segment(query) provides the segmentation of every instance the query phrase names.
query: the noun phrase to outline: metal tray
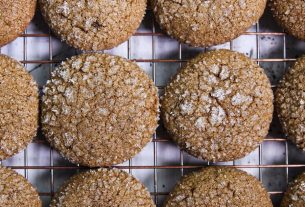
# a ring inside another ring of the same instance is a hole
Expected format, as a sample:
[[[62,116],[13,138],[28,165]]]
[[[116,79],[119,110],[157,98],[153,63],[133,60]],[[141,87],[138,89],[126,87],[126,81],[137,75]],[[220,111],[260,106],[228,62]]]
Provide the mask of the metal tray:
[[[270,194],[275,206],[279,206],[280,201],[289,181],[305,169],[305,153],[297,149],[294,145],[287,141],[281,130],[275,114],[274,119],[268,136],[259,148],[244,158],[236,161],[223,163],[209,163],[195,158],[181,151],[172,141],[161,125],[154,136],[153,141],[146,146],[138,155],[129,161],[116,166],[131,173],[146,185],[155,201],[157,206],[161,206],[166,196],[183,174],[211,164],[234,166],[246,171],[260,179]],[[154,21],[152,11],[148,9],[145,18],[137,32],[130,40],[111,50],[101,52],[119,55],[136,61],[151,77],[159,88],[160,96],[170,77],[189,59],[201,52],[217,48],[224,48],[241,52],[250,57],[264,68],[274,87],[297,57],[305,53],[305,43],[286,35],[277,25],[267,9],[261,20],[244,34],[236,39],[225,44],[209,48],[195,48],[179,43],[175,40],[168,37],[162,32]],[[82,52],[63,44],[51,34],[47,26],[38,11],[35,17],[23,35],[4,47],[0,48],[0,53],[8,55],[22,62],[38,83],[41,89],[50,76],[50,73],[58,63],[66,58]],[[48,206],[51,198],[65,180],[74,174],[85,169],[68,162],[49,146],[39,129],[37,136],[27,149],[13,157],[1,162],[3,166],[11,167],[24,176],[37,188],[43,201],[44,206]]]

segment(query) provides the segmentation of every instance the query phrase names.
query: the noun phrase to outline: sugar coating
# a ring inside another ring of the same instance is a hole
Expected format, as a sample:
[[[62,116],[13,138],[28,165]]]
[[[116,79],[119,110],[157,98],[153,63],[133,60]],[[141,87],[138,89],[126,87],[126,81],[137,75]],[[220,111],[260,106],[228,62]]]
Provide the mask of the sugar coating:
[[[300,57],[296,62],[285,75],[278,85],[276,92],[275,98],[275,102],[276,108],[280,122],[285,133],[291,141],[297,145],[301,149],[305,150],[305,105],[304,106],[305,100],[305,57]]]
[[[162,100],[162,114],[164,125],[171,135],[174,141],[176,141],[180,147],[196,157],[211,161],[230,161],[243,157],[255,149],[263,140],[267,134],[272,119],[273,107],[273,95],[270,83],[262,68],[261,68],[247,57],[239,53],[226,50],[220,50],[201,54],[187,63],[185,67],[175,76],[165,89],[165,94]]]
[[[236,106],[237,105],[241,105],[247,103],[251,103],[253,100],[254,99],[250,96],[241,95],[240,93],[236,93],[232,98],[231,101],[232,105]]]
[[[211,125],[214,126],[222,123],[222,121],[226,118],[226,114],[224,110],[221,106],[216,106],[218,107],[212,107],[211,113],[209,118],[210,122]]]
[[[14,171],[8,168],[2,167],[0,167],[0,206],[7,207],[41,207],[42,205],[38,194],[32,185],[22,176],[18,174]]]
[[[55,34],[70,45],[76,48],[84,50],[99,50],[110,49],[127,40],[136,30],[139,26],[145,13],[146,7],[146,0],[89,0],[91,1],[83,0],[39,0],[41,10],[46,21]]]
[[[144,185],[137,180],[132,176],[125,172],[117,169],[100,169],[96,170],[91,170],[77,175],[73,177],[67,182],[65,183],[52,201],[50,207],[67,207],[90,206],[117,207],[123,207],[127,206],[138,207],[155,207],[155,205]]]
[[[240,170],[222,167],[207,167],[200,171],[191,173],[183,177],[181,181],[175,186],[174,190],[170,193],[164,206],[167,207],[208,207],[215,206],[254,207],[273,207],[272,203],[267,192],[259,181],[254,177]]]
[[[281,205],[281,207],[301,207],[305,206],[305,173],[303,173],[297,177],[294,181],[290,183],[287,190],[284,195]]]
[[[305,2],[302,0],[291,0],[287,1],[279,0],[270,0],[269,3],[269,7],[270,7],[273,14],[273,15],[277,21],[285,30],[285,31],[294,36],[302,40],[305,40]]]
[[[26,28],[32,19],[35,13],[36,4],[36,0],[21,0],[15,1],[9,0],[0,0],[0,46],[2,46],[12,41],[18,37]]]
[[[206,125],[206,118],[202,117],[200,117],[196,120],[195,125],[195,127],[199,129],[204,129]]]
[[[237,37],[243,33],[256,22],[257,22],[263,13],[266,5],[266,0],[229,0],[225,1],[215,0],[151,0],[156,18],[162,29],[164,29],[167,33],[169,35],[177,39],[181,42],[189,44],[193,46],[210,46],[227,42]]]
[[[93,53],[76,56],[63,62],[51,75],[51,80],[45,85],[42,108],[42,127],[45,135],[52,145],[65,157],[75,163],[88,166],[100,166],[117,164],[129,159],[139,152],[151,139],[154,132],[157,126],[158,118],[158,110],[159,106],[157,90],[152,81],[142,69],[134,63],[120,57],[103,54],[97,54]]]
[[[38,125],[38,106],[39,102],[38,95],[38,88],[31,76],[20,63],[7,56],[0,55],[0,161],[14,155],[25,148],[31,141],[36,134],[36,132]]]

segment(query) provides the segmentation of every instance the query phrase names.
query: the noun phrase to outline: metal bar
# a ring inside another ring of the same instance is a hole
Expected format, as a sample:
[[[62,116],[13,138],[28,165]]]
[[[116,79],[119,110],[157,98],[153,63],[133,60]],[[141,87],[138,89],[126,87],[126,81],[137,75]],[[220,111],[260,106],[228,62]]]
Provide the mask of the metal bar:
[[[183,166],[184,164],[184,159],[183,152],[180,148],[180,165]],[[179,43],[179,60],[182,60],[182,45],[183,44]],[[184,168],[182,168],[180,169],[181,175],[182,176],[184,176]],[[179,64],[181,70],[182,65],[181,61]]]
[[[255,59],[259,60],[260,58],[260,40],[258,35],[256,35],[256,50],[257,54],[256,52],[257,58]],[[259,165],[261,165],[262,164],[263,144],[260,144],[259,147]],[[262,172],[261,168],[257,169],[259,170],[259,179],[261,182],[263,178],[262,174]],[[257,22],[256,25],[256,33],[260,32],[259,31],[259,22]],[[261,62],[257,61],[257,64],[260,65],[260,63]]]
[[[154,193],[156,192],[150,192],[151,195],[154,196],[160,195],[163,196],[161,195],[165,196],[169,195],[170,192],[160,192]],[[283,194],[285,192],[281,191],[269,191],[268,193],[271,195]],[[42,196],[53,196],[55,195],[47,192],[39,192],[39,195]]]
[[[130,59],[131,57],[131,50],[130,52],[131,48],[131,45],[130,38],[127,42],[127,58]],[[129,167],[128,171],[130,175],[131,173],[132,175],[132,168],[131,170],[132,162],[132,158],[128,161]]]
[[[233,52],[234,44],[234,40],[231,40],[229,44],[231,52],[232,50]],[[236,162],[237,161],[233,160],[233,164],[235,167]]]
[[[55,191],[54,182],[55,182],[54,169],[50,169],[50,187],[51,197],[53,196]],[[49,37],[48,41],[49,51],[49,58],[51,62],[53,59],[53,52],[51,31],[49,28]],[[50,147],[50,165],[53,166],[54,166],[54,160],[53,149],[54,148]],[[51,73],[53,69],[53,64],[50,64],[49,69],[49,76],[51,76]]]
[[[289,155],[288,142],[286,138],[285,145],[285,164],[288,165],[289,163]],[[283,39],[283,58],[286,58],[287,57],[286,42],[286,36],[284,32]],[[286,185],[288,185],[289,181],[289,169],[290,168],[286,167]],[[286,69],[287,65],[285,61],[283,64],[284,64],[285,72],[287,72],[287,67]]]
[[[283,36],[286,34],[283,32],[246,32],[241,35],[251,35],[268,36],[273,36],[271,35],[278,36]],[[154,32],[137,32],[132,35],[134,36],[166,36],[166,34],[164,33],[158,32],[152,33]],[[41,37],[47,37],[51,35],[49,34],[40,33],[42,34],[32,33],[30,33],[32,34],[22,34],[18,37],[34,37],[38,38]]]
[[[23,60],[26,61],[27,61],[27,41],[26,37],[23,37]],[[24,166],[28,166],[28,150],[27,147],[24,151]],[[24,169],[24,175],[27,180],[28,178],[28,170],[26,169]],[[27,30],[25,30],[24,33],[25,35],[27,32]],[[27,66],[27,64],[24,64],[25,69]]]
[[[153,145],[154,145],[153,149],[154,165],[153,172],[154,170],[154,183],[153,181],[154,189],[154,193],[158,193],[158,176],[157,172],[156,167],[158,160],[157,154],[158,146],[157,142],[154,142]],[[152,36],[152,59],[154,60],[156,59],[155,42],[155,36]],[[154,83],[156,86],[156,64],[157,63],[153,62],[152,65],[153,68],[152,73]],[[155,26],[155,21],[153,19],[152,29],[152,31],[153,35],[156,31]],[[155,195],[154,198],[155,204],[158,205],[158,195]],[[153,140],[156,140],[157,137],[156,132],[155,132],[153,136]]]
[[[230,165],[221,165],[213,163],[214,164],[210,164],[210,166],[220,166],[238,168],[287,168],[285,167],[294,168],[305,168],[305,164],[292,164],[286,165],[287,164],[282,164],[276,165],[278,164],[271,165],[273,164],[267,165],[234,165],[236,166]],[[5,167],[9,167],[13,169],[20,169],[41,170],[46,169],[61,170],[65,170],[86,169],[95,169],[82,166],[7,166]],[[130,167],[130,168],[135,169],[181,169],[179,168],[189,169],[200,168],[208,166],[207,164],[202,164],[204,165],[186,165],[182,166],[178,165],[168,165],[160,166],[156,165],[156,166],[152,165],[148,165],[138,166],[135,165]],[[125,169],[129,169],[128,165],[126,166],[100,166],[106,168],[112,167],[111,168]]]
[[[288,140],[284,138],[266,138],[265,137],[264,142],[285,142]],[[173,141],[169,138],[164,137],[160,137],[158,138],[152,139],[152,142],[171,142]],[[48,144],[48,142],[46,140],[42,139],[36,137],[35,139],[34,137],[33,143],[42,144]]]
[[[181,59],[183,60],[175,59],[131,59],[131,61],[138,62],[157,63],[174,63],[187,62],[188,60]],[[272,59],[261,58],[259,59],[252,59],[253,61],[258,62],[293,62],[297,60],[294,58],[288,58],[282,59],[278,58]],[[64,60],[29,60],[25,61],[20,61],[21,63],[26,64],[44,64],[59,63],[63,61]]]

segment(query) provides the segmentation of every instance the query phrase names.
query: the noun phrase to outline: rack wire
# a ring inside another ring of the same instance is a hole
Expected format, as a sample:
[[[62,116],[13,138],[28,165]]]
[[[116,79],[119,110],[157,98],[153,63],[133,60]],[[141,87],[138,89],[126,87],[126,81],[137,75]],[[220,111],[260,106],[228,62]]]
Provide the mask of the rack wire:
[[[161,125],[144,153],[137,155],[138,159],[134,159],[114,167],[125,170],[137,177],[147,185],[156,204],[160,206],[174,184],[187,172],[210,165],[224,165],[243,169],[258,177],[263,182],[271,196],[275,206],[278,206],[288,182],[305,168],[305,154],[289,143],[280,130],[276,117],[269,135],[258,149],[242,160],[225,163],[210,163],[193,158],[177,148],[172,142]],[[65,179],[75,172],[88,169],[81,166],[73,165],[60,158],[57,152],[49,147],[40,130],[33,141],[34,148],[30,146],[25,151],[0,164],[13,168],[30,180],[37,187],[45,207],[64,180],[61,176],[66,173]],[[255,41],[251,43],[255,50],[245,53],[267,70],[274,64],[283,64],[277,69],[286,71],[287,67],[296,60],[297,55],[305,52],[305,50],[300,49],[295,53],[292,47],[303,43],[295,40],[288,36],[277,27],[270,29],[261,27],[261,23],[272,25],[272,18],[267,12],[259,23],[240,37],[254,36]],[[149,63],[149,73],[162,94],[166,83],[159,84],[160,75],[158,75],[158,70],[167,70],[171,75],[190,58],[187,52],[193,49],[176,42],[177,47],[172,51],[178,55],[174,57],[160,58],[157,42],[161,39],[166,42],[173,41],[162,33],[154,21],[150,9],[144,21],[150,21],[149,29],[140,30],[131,38],[150,38],[149,43],[151,47],[151,58],[135,58],[132,51],[140,49],[141,45],[133,45],[131,39],[126,43],[126,57],[140,64]],[[19,59],[32,74],[39,69],[42,74],[49,76],[55,65],[64,60],[56,57],[53,49],[56,39],[43,23],[44,32],[40,32],[36,28],[33,33],[28,30],[18,38],[19,43],[22,39],[22,55]],[[35,50],[40,38],[47,38],[47,47],[42,48],[49,54],[45,58],[29,59],[28,50]],[[262,55],[262,51],[269,50],[271,43],[279,40],[277,46],[276,54],[283,53],[276,56]],[[8,45],[5,51],[0,48],[0,53],[6,53],[12,50],[21,50],[19,45],[13,42]],[[236,43],[240,42],[247,44],[247,42],[235,40],[216,48],[224,47],[229,49],[236,50]],[[280,153],[271,156],[275,159],[269,161],[270,151]],[[30,47],[28,42],[30,38],[35,38],[34,44]],[[209,48],[196,49],[196,53],[209,50]],[[40,22],[41,16],[37,14],[34,20]],[[68,50],[75,54],[80,52],[71,48]],[[272,81],[275,89],[276,83],[281,76]],[[264,37],[270,37],[270,41],[264,42]],[[43,176],[37,175],[37,171],[43,171]],[[167,161],[166,156],[177,159]],[[289,46],[287,41],[293,42],[294,45]],[[161,64],[167,64],[166,69]],[[41,89],[44,84],[39,84]],[[34,156],[43,156],[43,158],[36,157]],[[40,159],[44,160],[41,165]],[[44,156],[48,157],[46,161]]]

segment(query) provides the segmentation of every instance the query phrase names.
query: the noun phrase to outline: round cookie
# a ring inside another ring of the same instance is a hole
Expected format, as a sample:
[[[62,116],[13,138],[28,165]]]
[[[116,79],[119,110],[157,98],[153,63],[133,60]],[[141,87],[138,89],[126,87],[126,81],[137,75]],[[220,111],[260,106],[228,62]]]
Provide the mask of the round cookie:
[[[281,207],[301,207],[305,206],[305,173],[304,173],[300,175],[294,180],[294,181],[290,183],[286,192],[284,195],[281,205]]]
[[[0,47],[12,41],[18,37],[26,28],[32,19],[35,13],[36,4],[36,0],[20,0],[16,1],[10,0],[0,0]]]
[[[38,93],[38,88],[31,76],[20,63],[7,56],[0,55],[0,161],[14,155],[25,148],[31,141],[36,134],[36,131],[38,127],[38,106],[39,102]]]
[[[11,207],[20,207],[18,206],[27,207],[41,207],[42,205],[38,194],[32,185],[22,176],[18,174],[14,171],[10,169],[4,167],[0,167],[0,206]]]
[[[150,196],[150,195],[145,186],[132,176],[125,172],[117,169],[99,169],[97,170],[93,170],[79,174],[73,177],[67,182],[63,186],[52,201],[50,206],[55,207],[59,206],[64,207],[92,206],[115,207],[123,206],[142,207],[155,207],[154,203]]]
[[[150,141],[157,126],[158,118],[158,107],[159,109],[157,90],[152,81],[141,68],[134,63],[120,57],[103,54],[82,54],[84,55],[75,56],[61,64],[52,74],[51,80],[45,85],[42,110],[42,126],[44,133],[51,144],[64,156],[73,162],[92,167],[110,165],[121,163],[131,158],[135,155]]]
[[[119,1],[97,0],[92,0],[88,1],[84,0],[59,0],[55,1],[43,0],[39,0],[42,13],[47,23],[55,34],[70,45],[76,48],[84,50],[99,50],[110,49],[120,44],[128,39],[136,30],[139,26],[145,13],[146,7],[146,0],[125,0]]]
[[[273,107],[273,95],[270,83],[267,77],[262,69],[250,59],[242,54],[227,50],[220,50],[201,54],[189,61],[186,65],[172,80],[165,89],[165,94],[162,100],[162,116],[165,127],[171,135],[173,140],[177,142],[180,147],[192,155],[210,161],[229,161],[241,158],[254,150],[263,140],[267,134],[272,119]]]
[[[296,144],[301,149],[305,150],[305,91],[305,56],[298,59],[294,65],[285,75],[278,85],[275,96],[275,103],[277,112],[284,132],[292,142]]]
[[[254,177],[242,171],[233,168],[219,167],[208,167],[198,172],[194,172],[188,175],[184,176],[180,182],[175,187],[168,197],[164,207],[183,207],[187,206],[198,207],[223,206],[246,207],[246,206],[257,207],[271,207],[273,206],[268,194],[259,181]]]
[[[151,0],[156,18],[157,22],[160,24],[161,28],[165,30],[167,34],[179,40],[180,42],[189,44],[195,46],[205,47],[223,43],[234,39],[239,36],[252,26],[253,24],[257,22],[263,13],[266,6],[266,0],[226,0],[228,1],[220,0],[216,1],[188,0],[175,0],[171,1],[163,0]]]
[[[270,7],[274,17],[279,24],[285,29],[285,31],[294,36],[302,40],[305,40],[305,2],[302,0],[291,0],[287,1],[279,0],[269,0],[269,7]]]

